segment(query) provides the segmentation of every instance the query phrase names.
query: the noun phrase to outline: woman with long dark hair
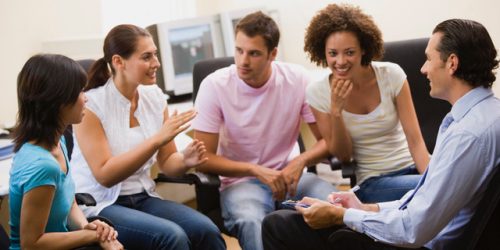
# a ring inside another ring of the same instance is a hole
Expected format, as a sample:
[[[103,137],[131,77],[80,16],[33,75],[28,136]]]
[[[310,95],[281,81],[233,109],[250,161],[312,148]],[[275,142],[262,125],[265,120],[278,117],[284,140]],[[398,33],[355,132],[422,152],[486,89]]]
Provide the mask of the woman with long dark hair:
[[[31,57],[26,63],[19,74],[17,85],[19,111],[14,136],[16,154],[13,160],[10,177],[9,201],[10,205],[11,249],[70,249],[96,243],[105,249],[122,249],[121,245],[116,239],[116,231],[108,225],[98,220],[89,223],[74,201],[75,189],[71,174],[63,133],[68,125],[79,123],[82,119],[86,98],[83,92],[83,88],[86,82],[86,74],[76,62],[62,55],[43,54]]]

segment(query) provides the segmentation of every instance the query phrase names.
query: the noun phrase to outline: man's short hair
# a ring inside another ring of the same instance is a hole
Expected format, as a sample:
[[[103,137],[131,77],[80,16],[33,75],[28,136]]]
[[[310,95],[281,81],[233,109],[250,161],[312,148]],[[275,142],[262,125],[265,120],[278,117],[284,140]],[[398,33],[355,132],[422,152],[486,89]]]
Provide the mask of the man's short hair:
[[[438,32],[442,34],[441,40],[437,47],[437,51],[439,51],[441,60],[445,62],[451,54],[455,54],[459,59],[459,66],[453,75],[465,81],[470,85],[474,87],[482,86],[490,89],[496,78],[495,73],[492,71],[498,67],[497,52],[490,36],[485,27],[481,24],[472,20],[456,19],[449,19],[438,24],[434,29],[433,34]]]
[[[267,48],[269,52],[278,46],[280,35],[279,29],[276,23],[272,18],[265,14],[261,11],[257,11],[246,16],[239,21],[235,29],[235,34],[241,31],[248,37],[254,37],[258,35],[262,36],[265,41]]]

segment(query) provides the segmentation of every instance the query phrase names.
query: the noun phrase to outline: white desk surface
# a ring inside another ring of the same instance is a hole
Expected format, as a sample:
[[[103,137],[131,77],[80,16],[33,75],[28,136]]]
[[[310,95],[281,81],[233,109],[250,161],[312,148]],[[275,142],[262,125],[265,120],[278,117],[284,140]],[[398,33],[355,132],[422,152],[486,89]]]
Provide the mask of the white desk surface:
[[[1,160],[0,163],[0,197],[8,195],[9,189],[9,173],[11,166],[11,165],[13,158],[8,158],[10,159]]]

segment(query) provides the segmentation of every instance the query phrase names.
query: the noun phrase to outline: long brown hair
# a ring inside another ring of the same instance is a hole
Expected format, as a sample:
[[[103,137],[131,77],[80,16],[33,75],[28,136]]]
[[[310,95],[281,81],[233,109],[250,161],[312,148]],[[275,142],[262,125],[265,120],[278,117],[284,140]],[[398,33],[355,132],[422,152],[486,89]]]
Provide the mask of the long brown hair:
[[[151,36],[147,30],[130,24],[122,24],[114,27],[106,36],[103,47],[104,57],[94,62],[89,71],[89,80],[85,89],[85,91],[104,85],[111,76],[115,74],[115,70],[113,67],[111,62],[113,55],[118,55],[125,59],[129,58],[135,51],[137,43],[139,37],[146,37]]]

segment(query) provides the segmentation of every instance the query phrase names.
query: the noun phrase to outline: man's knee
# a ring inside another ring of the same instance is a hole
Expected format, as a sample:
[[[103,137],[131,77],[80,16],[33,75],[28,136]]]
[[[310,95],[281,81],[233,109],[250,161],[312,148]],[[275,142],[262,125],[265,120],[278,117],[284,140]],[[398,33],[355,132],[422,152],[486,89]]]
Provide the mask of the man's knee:
[[[266,234],[272,234],[275,232],[283,232],[287,227],[287,222],[291,222],[290,217],[297,212],[290,210],[278,210],[280,211],[276,211],[269,214],[263,219],[262,224],[262,229],[263,235]]]

